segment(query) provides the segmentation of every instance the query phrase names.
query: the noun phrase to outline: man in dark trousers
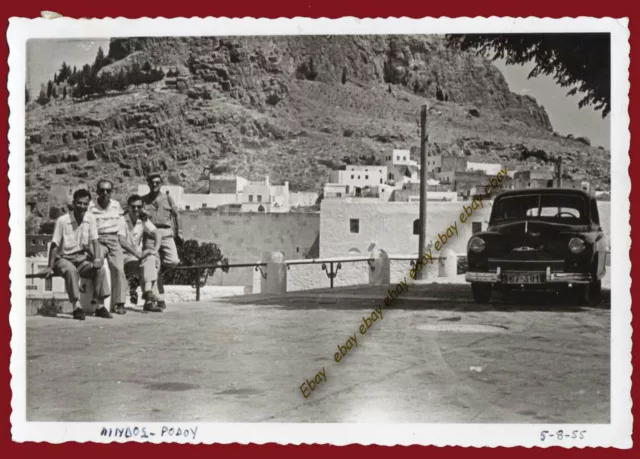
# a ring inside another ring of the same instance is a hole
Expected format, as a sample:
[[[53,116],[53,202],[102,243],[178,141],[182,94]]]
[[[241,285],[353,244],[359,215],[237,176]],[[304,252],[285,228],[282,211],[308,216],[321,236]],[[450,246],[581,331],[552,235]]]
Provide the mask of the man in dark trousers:
[[[182,244],[182,236],[179,218],[178,211],[173,200],[168,194],[161,192],[162,178],[160,173],[152,173],[147,176],[147,181],[150,191],[147,195],[143,196],[143,210],[150,220],[155,226],[161,237],[161,244],[159,252],[161,266],[157,282],[158,293],[157,298],[157,306],[165,310],[166,306],[164,296],[164,288],[162,278],[163,269],[176,267],[180,262],[177,250],[176,241]],[[153,249],[151,239],[146,239],[144,249]]]
[[[73,307],[73,318],[79,320],[85,320],[85,313],[80,304],[79,278],[93,279],[94,299],[98,304],[94,315],[103,318],[113,318],[104,305],[104,299],[110,296],[110,290],[105,269],[103,269],[103,260],[99,255],[98,231],[96,221],[93,215],[87,211],[91,197],[89,190],[79,189],[73,195],[73,210],[57,219],[55,224],[49,256],[48,266],[42,273],[46,279],[54,275],[63,277],[69,300]]]

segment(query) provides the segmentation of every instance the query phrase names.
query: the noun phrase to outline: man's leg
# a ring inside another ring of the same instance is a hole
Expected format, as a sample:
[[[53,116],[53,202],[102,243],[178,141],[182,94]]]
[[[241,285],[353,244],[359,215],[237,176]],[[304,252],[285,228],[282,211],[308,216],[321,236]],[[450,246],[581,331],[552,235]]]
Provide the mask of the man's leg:
[[[162,309],[155,305],[153,300],[158,300],[157,295],[157,288],[158,270],[160,265],[160,261],[156,256],[150,255],[141,262],[139,264],[139,275],[141,288],[143,292],[143,298],[145,299],[144,310],[150,312],[162,312]]]
[[[139,263],[139,273],[141,288],[144,295],[152,294],[154,289],[156,286],[158,278],[158,270],[160,266],[160,260],[155,256],[151,255],[146,257],[143,261]]]
[[[124,305],[126,301],[128,286],[124,270],[124,255],[117,237],[104,237],[100,239],[100,244],[108,250],[108,255],[109,267],[111,275],[111,292],[112,304],[115,302],[116,312],[120,313],[124,313]]]
[[[99,269],[94,268],[92,262],[86,261],[80,262],[77,269],[81,278],[92,279],[94,291],[94,297],[97,299],[98,305],[94,314],[98,317],[107,318],[112,318],[112,316],[104,305],[104,299],[110,296],[110,288],[107,280],[106,269],[103,267]]]
[[[177,248],[172,234],[168,235],[163,237],[159,253],[161,262],[161,266],[157,282],[157,286],[159,294],[157,295],[158,299],[158,306],[163,309],[167,307],[164,300],[164,288],[162,274],[163,270],[178,266],[180,262],[178,255]]]
[[[79,298],[80,298],[79,281],[80,276],[76,267],[71,261],[60,257],[55,260],[53,268],[53,274],[56,276],[60,276],[64,278],[66,291],[68,295],[69,300],[73,306],[74,310],[80,307]]]

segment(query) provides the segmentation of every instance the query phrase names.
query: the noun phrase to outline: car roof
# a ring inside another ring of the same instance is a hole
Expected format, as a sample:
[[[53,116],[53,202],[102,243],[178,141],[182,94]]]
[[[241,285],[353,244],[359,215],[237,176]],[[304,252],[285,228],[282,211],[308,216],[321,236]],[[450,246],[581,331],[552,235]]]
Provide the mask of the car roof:
[[[519,196],[526,195],[551,194],[567,194],[578,195],[588,199],[592,198],[592,195],[586,191],[568,188],[553,188],[550,187],[546,188],[535,188],[519,189],[504,191],[497,195],[495,199],[517,195]]]

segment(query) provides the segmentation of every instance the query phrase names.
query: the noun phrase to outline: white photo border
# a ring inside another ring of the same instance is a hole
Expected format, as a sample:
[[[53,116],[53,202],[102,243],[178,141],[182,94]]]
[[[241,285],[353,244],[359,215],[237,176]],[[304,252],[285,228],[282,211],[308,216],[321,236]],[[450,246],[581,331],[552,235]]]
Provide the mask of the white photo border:
[[[346,444],[465,446],[481,447],[514,446],[614,447],[626,449],[632,447],[631,378],[632,370],[631,357],[632,343],[630,278],[630,178],[628,173],[630,140],[629,121],[629,36],[628,19],[598,18],[422,18],[361,19],[350,17],[335,19],[297,18],[287,19],[174,18],[38,19],[11,18],[7,34],[9,49],[9,196],[11,309],[10,313],[11,341],[12,439],[18,442],[29,441],[59,443],[71,441],[112,442],[139,441],[158,443],[167,441],[156,436],[146,440],[101,438],[102,427],[143,427],[159,430],[164,426],[199,429],[194,440],[171,441],[195,443],[249,443],[310,444],[315,443]],[[25,183],[24,179],[26,44],[27,39],[96,38],[174,36],[293,35],[430,34],[487,33],[532,33],[609,32],[611,36],[611,181],[612,185],[611,238],[611,280],[611,405],[611,423],[606,425],[488,424],[390,424],[260,423],[47,423],[26,421],[26,344],[25,233]],[[584,439],[541,442],[541,430],[558,431],[587,430]]]

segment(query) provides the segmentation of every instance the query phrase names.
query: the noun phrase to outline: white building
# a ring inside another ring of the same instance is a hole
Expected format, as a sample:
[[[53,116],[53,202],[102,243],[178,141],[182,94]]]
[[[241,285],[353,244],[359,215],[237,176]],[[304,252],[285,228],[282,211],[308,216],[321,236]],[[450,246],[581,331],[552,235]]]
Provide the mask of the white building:
[[[394,149],[390,155],[385,154],[384,161],[385,165],[390,166],[388,165],[398,166],[403,165],[408,166],[412,165],[414,166],[418,166],[418,164],[415,160],[411,160],[410,150],[404,150]]]
[[[386,166],[348,165],[345,170],[337,170],[331,171],[331,183],[337,183],[349,186],[348,193],[359,188],[372,187],[384,184],[386,180],[387,172]]]
[[[241,210],[244,212],[254,212],[277,213],[288,212],[290,208],[289,199],[289,182],[285,181],[284,185],[272,185],[267,175],[264,181],[249,182],[245,185],[242,193]]]
[[[387,176],[385,181],[393,181],[393,183],[400,186],[405,183],[419,182],[419,165],[417,161],[411,159],[410,150],[404,150],[394,149],[391,154],[383,154],[383,164],[388,168]]]
[[[497,163],[487,163],[471,162],[467,162],[467,171],[484,171],[486,175],[494,176],[502,170],[502,166]]]
[[[251,182],[241,176],[209,175],[209,193],[184,193],[183,187],[177,186],[164,185],[160,188],[162,193],[169,193],[177,207],[181,210],[195,210],[205,208],[216,208],[220,206],[237,204],[243,212],[288,212],[290,208],[289,195],[289,184],[288,180],[284,185],[271,185],[268,176],[262,181]],[[317,199],[317,193],[313,193],[312,196],[297,196],[296,202],[306,202]],[[138,185],[138,193],[143,195],[149,192],[148,185]]]

